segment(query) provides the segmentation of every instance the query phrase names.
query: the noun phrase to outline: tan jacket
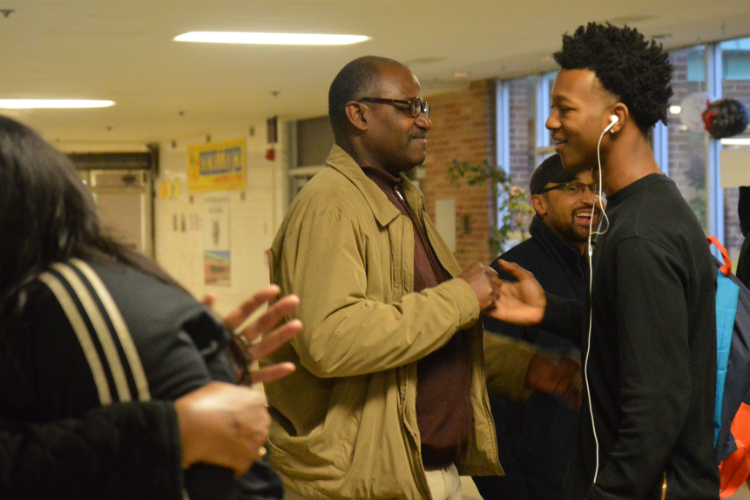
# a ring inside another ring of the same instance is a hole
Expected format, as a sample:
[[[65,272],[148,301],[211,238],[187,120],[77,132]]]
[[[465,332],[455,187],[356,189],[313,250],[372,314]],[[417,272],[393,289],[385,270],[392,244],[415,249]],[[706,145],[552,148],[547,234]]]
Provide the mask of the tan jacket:
[[[270,459],[287,486],[309,499],[420,499],[429,497],[421,456],[416,414],[417,361],[445,344],[458,331],[470,327],[469,342],[472,359],[472,400],[474,427],[467,449],[454,459],[462,475],[501,475],[497,456],[496,439],[485,386],[486,379],[479,305],[470,285],[457,277],[462,271],[425,212],[423,195],[404,177],[402,193],[418,218],[424,222],[431,243],[442,265],[455,278],[420,293],[413,293],[414,234],[412,224],[387,198],[344,150],[334,145],[324,170],[309,181],[293,202],[272,246],[271,281],[281,286],[282,294],[295,293],[302,299],[297,317],[304,322],[304,332],[270,357],[269,364],[289,359],[299,366],[295,374],[266,386],[273,422],[270,438]],[[515,397],[526,395],[525,374],[534,351],[526,345],[497,337],[492,343],[493,372],[489,382],[491,390]]]

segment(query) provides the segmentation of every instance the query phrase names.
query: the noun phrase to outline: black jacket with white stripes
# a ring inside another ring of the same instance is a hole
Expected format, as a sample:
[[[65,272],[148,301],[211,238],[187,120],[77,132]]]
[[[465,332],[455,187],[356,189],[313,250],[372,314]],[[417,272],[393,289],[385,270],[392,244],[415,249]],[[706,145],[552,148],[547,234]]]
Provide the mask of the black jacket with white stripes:
[[[88,410],[118,402],[160,400],[173,400],[214,380],[232,381],[234,377],[225,350],[230,334],[204,306],[183,292],[131,267],[122,264],[89,262],[74,259],[64,264],[57,264],[25,287],[26,298],[20,328],[14,329],[5,347],[13,354],[0,365],[0,417],[5,428],[11,422],[42,424],[62,419],[82,417]],[[258,492],[258,481],[249,474],[236,483],[229,469],[199,466],[190,470],[185,478],[185,486],[192,499],[272,498],[281,495],[274,476]],[[120,492],[89,491],[91,498],[120,498]],[[181,491],[175,491],[168,498],[181,498]],[[132,477],[133,483],[151,478]],[[65,491],[61,490],[57,498],[67,498]]]

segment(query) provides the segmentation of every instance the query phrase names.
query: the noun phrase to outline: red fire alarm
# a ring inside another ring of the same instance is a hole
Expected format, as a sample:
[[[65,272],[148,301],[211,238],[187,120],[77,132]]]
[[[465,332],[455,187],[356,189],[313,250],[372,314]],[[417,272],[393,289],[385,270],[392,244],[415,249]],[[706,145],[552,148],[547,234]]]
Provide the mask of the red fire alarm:
[[[265,158],[269,161],[274,161],[275,159],[275,149],[273,148],[269,148],[266,153]]]

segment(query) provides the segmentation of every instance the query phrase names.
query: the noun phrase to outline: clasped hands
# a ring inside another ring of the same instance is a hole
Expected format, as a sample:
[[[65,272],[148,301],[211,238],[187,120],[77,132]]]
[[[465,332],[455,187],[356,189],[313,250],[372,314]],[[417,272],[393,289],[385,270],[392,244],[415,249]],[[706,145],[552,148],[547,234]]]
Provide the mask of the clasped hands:
[[[547,301],[545,292],[531,273],[517,264],[498,260],[500,268],[515,278],[515,282],[501,280],[495,270],[480,263],[476,263],[469,267],[460,277],[469,283],[477,297],[482,314],[501,321],[522,326],[537,326],[543,319]],[[542,392],[555,394],[561,397],[571,406],[577,409],[580,405],[582,392],[581,364],[573,358],[552,353],[537,352],[532,359],[527,372],[526,381],[529,386]]]

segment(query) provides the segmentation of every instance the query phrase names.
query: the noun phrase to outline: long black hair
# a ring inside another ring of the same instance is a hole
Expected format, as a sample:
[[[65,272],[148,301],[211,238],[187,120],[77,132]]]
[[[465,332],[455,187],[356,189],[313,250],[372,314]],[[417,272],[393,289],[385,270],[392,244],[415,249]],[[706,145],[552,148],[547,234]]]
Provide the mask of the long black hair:
[[[103,231],[95,202],[69,159],[28,127],[10,118],[0,115],[0,314],[7,320],[23,303],[21,288],[54,263],[66,261],[74,257],[91,260],[121,262],[141,270],[167,283],[182,288],[153,262],[129,249]],[[6,327],[8,321],[1,321],[0,332]]]

